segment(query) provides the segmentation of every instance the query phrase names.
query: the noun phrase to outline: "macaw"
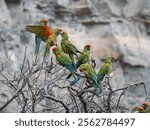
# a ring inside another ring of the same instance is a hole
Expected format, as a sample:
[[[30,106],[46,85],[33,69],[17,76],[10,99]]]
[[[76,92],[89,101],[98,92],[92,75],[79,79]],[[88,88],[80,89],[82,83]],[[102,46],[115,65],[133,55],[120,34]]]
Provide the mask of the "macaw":
[[[35,50],[35,54],[38,54],[41,42],[41,38],[37,35],[35,35],[35,43],[36,45]],[[40,26],[46,26],[48,22],[48,20],[41,20],[39,23]]]
[[[44,55],[45,58],[48,53],[49,55],[49,51],[51,47],[55,45],[55,43],[54,43],[56,39],[57,36],[56,35],[57,33],[52,30],[53,29],[46,25],[42,26],[38,25],[40,26],[28,25],[25,27],[25,30],[35,34],[39,37],[40,37],[40,39],[44,41],[45,42],[46,42],[45,52]],[[63,30],[59,29],[58,28],[58,32]]]
[[[76,55],[78,57],[77,53],[82,53],[69,41],[68,36],[69,35],[65,32],[64,31],[61,35],[62,38],[61,43],[61,48],[63,52],[69,54],[70,57],[73,62],[74,62],[74,58],[73,55]]]
[[[76,78],[75,74],[77,71],[76,67],[74,66],[73,62],[70,58],[69,55],[66,54],[59,49],[59,47],[53,47],[52,49],[53,53],[56,57],[56,59],[59,63],[61,65],[69,70],[73,76],[76,82],[78,82],[77,80],[77,76]]]
[[[96,88],[96,92],[97,96],[101,96],[99,95],[101,94],[99,85],[97,81],[97,75],[94,69],[90,64],[86,63],[87,64],[81,64],[79,68],[80,72],[83,72],[85,76],[87,79],[92,81],[95,88]]]
[[[114,59],[114,57],[110,56],[111,57],[107,57],[104,59],[104,63],[100,69],[97,75],[97,80],[99,84],[100,84],[103,79],[105,76],[106,75],[112,72],[112,62]]]
[[[84,51],[83,49],[82,54],[80,54],[79,58],[77,60],[76,65],[75,63],[77,70],[80,66],[80,65],[88,62],[90,57],[90,51],[91,45],[88,44],[84,46]],[[71,75],[70,73],[67,78],[68,80],[71,76]]]

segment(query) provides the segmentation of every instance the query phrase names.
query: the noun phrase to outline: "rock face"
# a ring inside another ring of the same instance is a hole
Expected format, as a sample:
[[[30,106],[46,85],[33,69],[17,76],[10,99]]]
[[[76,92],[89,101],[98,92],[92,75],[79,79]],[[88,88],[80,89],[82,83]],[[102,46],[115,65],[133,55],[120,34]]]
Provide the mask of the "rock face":
[[[92,44],[92,55],[97,59],[98,63],[103,56],[112,54],[116,56],[122,56],[120,66],[121,73],[119,70],[118,73],[118,77],[113,79],[112,83],[115,88],[126,86],[128,84],[132,84],[138,81],[143,81],[147,88],[148,93],[150,96],[150,80],[149,76],[150,70],[150,15],[150,0],[137,0],[133,1],[129,0],[35,0],[0,0],[0,12],[4,12],[0,14],[0,42],[1,60],[6,60],[11,55],[10,59],[12,64],[12,68],[10,67],[6,68],[9,70],[11,68],[14,72],[21,65],[22,61],[23,53],[25,46],[28,46],[28,53],[31,53],[30,57],[32,58],[34,47],[32,45],[34,41],[34,36],[24,31],[25,24],[35,24],[40,20],[44,18],[49,19],[51,27],[60,27],[69,33],[71,41],[81,49],[87,43]],[[101,67],[97,64],[97,68]],[[140,97],[145,97],[144,93],[142,96]]]

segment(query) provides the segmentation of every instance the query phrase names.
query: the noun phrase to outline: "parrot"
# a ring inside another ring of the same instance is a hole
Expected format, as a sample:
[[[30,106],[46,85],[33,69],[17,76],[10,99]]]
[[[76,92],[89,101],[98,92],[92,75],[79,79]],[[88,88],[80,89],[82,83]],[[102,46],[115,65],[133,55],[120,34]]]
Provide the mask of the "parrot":
[[[100,69],[97,75],[97,80],[99,84],[100,84],[103,79],[105,76],[106,75],[112,72],[112,62],[114,59],[114,57],[110,56],[108,56],[104,58],[104,63]]]
[[[77,53],[82,53],[69,41],[68,37],[69,38],[67,33],[65,32],[64,31],[61,35],[62,38],[61,43],[61,48],[63,52],[69,54],[70,57],[73,62],[74,62],[74,58],[73,55],[76,55],[78,57]]]
[[[37,35],[35,35],[35,43],[36,45],[35,50],[35,54],[38,54],[41,42],[41,38]],[[41,20],[39,23],[40,26],[46,26],[48,22],[48,20]]]
[[[94,69],[90,64],[86,63],[85,64],[81,64],[79,68],[79,71],[84,73],[84,74],[87,79],[92,81],[94,85],[95,89],[96,87],[96,92],[97,96],[100,96],[101,92],[100,91],[99,85],[97,79],[97,75]]]
[[[150,113],[150,105],[146,102],[145,101],[142,105],[142,106],[139,107],[138,106],[136,110],[140,113]]]
[[[138,107],[137,110],[139,113],[144,113],[144,108],[142,107]]]
[[[46,41],[46,46],[44,56],[45,58],[48,53],[49,55],[49,50],[52,46],[56,45],[55,41],[56,41],[58,35],[61,34],[62,30],[60,29],[54,29],[53,31],[52,29],[53,35],[50,39],[47,40],[49,41]],[[50,44],[51,43],[53,44]]]
[[[87,63],[89,61],[90,55],[90,51],[91,45],[88,44],[84,46],[84,51],[83,49],[82,53],[77,60],[76,64],[76,68],[79,68],[81,64]]]
[[[53,32],[52,28],[48,27],[50,26],[45,25],[39,26],[41,25],[37,26],[31,25],[26,25],[25,30],[35,34],[42,40],[45,42],[46,42],[45,52],[44,55],[44,59],[48,53],[49,55],[49,49],[56,44],[54,43],[56,39],[57,35],[58,34],[60,34],[62,30],[60,29],[59,29],[56,31],[55,29]],[[56,32],[58,31],[58,33]]]
[[[91,45],[88,44],[84,46],[84,51],[83,49],[82,54],[80,54],[79,58],[77,60],[76,65],[75,63],[77,70],[79,68],[81,64],[87,63],[89,60],[90,55],[90,51]],[[71,76],[71,75],[70,73],[67,78],[68,80]]]
[[[148,102],[145,101],[142,106],[144,109],[144,113],[150,113],[150,104],[149,106]]]
[[[70,71],[74,78],[76,82],[78,82],[77,80],[77,76],[76,78],[75,74],[77,71],[76,67],[74,66],[73,62],[70,58],[69,55],[68,55],[63,52],[62,52],[60,48],[55,46],[55,47],[52,48],[53,53],[56,57],[56,59],[59,63],[61,65]]]

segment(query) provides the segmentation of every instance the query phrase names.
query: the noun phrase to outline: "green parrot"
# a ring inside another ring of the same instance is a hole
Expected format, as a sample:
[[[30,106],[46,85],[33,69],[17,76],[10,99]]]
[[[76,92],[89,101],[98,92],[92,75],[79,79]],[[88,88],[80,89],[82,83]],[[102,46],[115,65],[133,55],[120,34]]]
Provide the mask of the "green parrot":
[[[56,59],[59,63],[61,65],[69,70],[73,76],[76,82],[78,82],[77,78],[75,74],[77,71],[76,67],[74,66],[73,62],[70,58],[69,55],[66,54],[59,49],[59,47],[53,47],[52,52],[53,50],[53,53],[56,57]]]
[[[106,57],[105,56],[104,63],[100,69],[97,75],[97,80],[99,84],[100,84],[103,79],[105,76],[106,75],[112,72],[112,62],[114,59],[114,57],[110,56]]]
[[[76,55],[78,57],[77,53],[82,53],[69,41],[68,36],[69,35],[65,32],[64,31],[61,35],[62,38],[61,43],[61,48],[63,52],[69,54],[69,55],[73,62],[74,62],[74,58],[73,55]]]
[[[91,45],[88,44],[84,46],[84,51],[83,49],[82,54],[80,54],[79,58],[77,60],[76,65],[75,63],[77,70],[80,66],[80,65],[88,62],[90,57],[90,51]],[[73,75],[69,74],[67,78],[68,79]]]
[[[96,92],[97,96],[101,96],[99,95],[101,94],[99,85],[97,81],[97,75],[94,69],[90,64],[86,63],[87,64],[81,64],[79,68],[80,72],[83,72],[85,76],[88,80],[91,80],[93,84],[96,89]]]
[[[41,42],[41,38],[37,35],[35,35],[35,43],[36,45],[35,50],[35,54],[38,54]],[[48,20],[41,20],[39,23],[40,26],[46,26],[48,22]]]
[[[50,48],[55,45],[57,45],[55,42],[57,38],[58,35],[61,34],[62,30],[60,29],[55,29],[51,30],[53,31],[53,36],[46,41],[46,44],[44,56],[45,58],[48,53],[49,55]]]
[[[46,25],[41,26],[39,25],[40,26],[28,25],[25,27],[25,30],[35,34],[42,40],[45,42],[46,42],[45,52],[44,55],[44,59],[48,53],[49,54],[50,47],[54,46],[55,45],[54,41],[55,42],[57,35],[57,34],[56,30],[53,31],[51,27],[50,29],[50,27]],[[58,29],[58,31],[60,34],[62,30],[60,29]]]
[[[91,45],[88,44],[84,46],[84,51],[83,49],[82,53],[77,60],[76,64],[76,68],[79,68],[81,64],[87,63],[89,61],[90,55],[90,51]]]

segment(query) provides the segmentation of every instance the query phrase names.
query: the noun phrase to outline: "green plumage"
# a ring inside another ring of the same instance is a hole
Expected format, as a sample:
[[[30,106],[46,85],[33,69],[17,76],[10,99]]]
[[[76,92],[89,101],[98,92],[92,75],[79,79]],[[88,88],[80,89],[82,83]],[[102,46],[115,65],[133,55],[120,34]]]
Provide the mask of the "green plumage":
[[[79,68],[81,64],[87,63],[89,61],[90,53],[90,47],[92,46],[88,45],[86,45],[84,46],[84,50],[83,50],[81,55],[80,53],[79,59],[78,57],[77,61],[75,65],[77,69]],[[70,73],[67,78],[68,80],[71,76],[71,75]]]
[[[75,74],[77,71],[76,67],[74,66],[73,62],[68,55],[61,51],[58,47],[54,47],[53,50],[54,55],[55,53],[56,59],[59,63],[59,64],[68,69],[71,73],[72,74],[73,74],[74,79],[75,77],[75,79],[77,83],[77,79],[75,75]]]
[[[55,29],[51,31],[54,33],[52,34],[54,35],[52,35],[47,39],[46,44],[44,56],[45,58],[47,54],[48,55],[50,51],[50,48],[55,45],[57,44],[55,42],[58,36],[61,32],[63,30],[59,29]]]
[[[38,54],[39,52],[41,42],[41,38],[37,35],[35,35],[35,46],[36,44],[35,49],[35,54]],[[49,20],[41,20],[39,23],[40,26],[46,26],[48,21]]]
[[[87,63],[85,64],[80,65],[79,70],[84,73],[84,74],[87,79],[92,81],[93,85],[96,89],[96,93],[98,97],[100,94],[100,90],[99,85],[97,81],[97,75],[94,69],[90,64]]]
[[[78,57],[77,53],[82,53],[68,40],[68,36],[66,32],[63,32],[61,36],[62,37],[61,44],[61,48],[63,52],[69,54],[70,57],[73,61],[74,63],[74,59],[73,55],[76,55]]]
[[[112,72],[112,61],[113,57],[107,57],[104,59],[104,63],[100,69],[98,73],[97,78],[98,83],[102,83],[101,82],[105,76],[106,75]]]
[[[79,68],[81,64],[87,63],[89,61],[90,53],[90,45],[86,45],[85,47],[84,45],[84,49],[82,53],[77,60],[76,64],[76,68]]]

